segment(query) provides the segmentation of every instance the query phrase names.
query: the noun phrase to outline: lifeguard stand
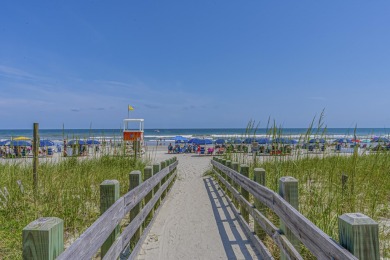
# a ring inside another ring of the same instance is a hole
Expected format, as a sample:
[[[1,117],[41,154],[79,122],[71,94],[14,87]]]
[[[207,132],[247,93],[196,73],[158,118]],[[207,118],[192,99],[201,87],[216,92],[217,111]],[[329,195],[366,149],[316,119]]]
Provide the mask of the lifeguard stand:
[[[137,153],[141,154],[144,143],[144,119],[124,119],[123,132],[123,138],[124,142],[126,145],[126,152],[134,153],[137,157]]]

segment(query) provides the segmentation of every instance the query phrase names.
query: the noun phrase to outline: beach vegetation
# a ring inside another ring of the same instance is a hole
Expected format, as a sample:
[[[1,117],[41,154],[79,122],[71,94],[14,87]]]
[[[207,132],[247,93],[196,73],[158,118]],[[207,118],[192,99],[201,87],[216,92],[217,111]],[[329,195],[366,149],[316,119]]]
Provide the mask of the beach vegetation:
[[[38,188],[35,194],[33,190],[32,171],[32,164],[11,162],[4,164],[0,164],[0,247],[0,259],[21,259],[22,229],[29,223],[40,217],[57,217],[64,220],[64,240],[67,246],[82,234],[100,215],[100,205],[99,186],[104,180],[117,179],[120,183],[120,196],[124,195],[129,189],[129,173],[133,170],[144,169],[146,163],[141,160],[134,160],[134,157],[105,155],[100,157],[94,157],[87,159],[79,159],[75,157],[64,158],[58,163],[45,162],[39,164],[38,177]]]

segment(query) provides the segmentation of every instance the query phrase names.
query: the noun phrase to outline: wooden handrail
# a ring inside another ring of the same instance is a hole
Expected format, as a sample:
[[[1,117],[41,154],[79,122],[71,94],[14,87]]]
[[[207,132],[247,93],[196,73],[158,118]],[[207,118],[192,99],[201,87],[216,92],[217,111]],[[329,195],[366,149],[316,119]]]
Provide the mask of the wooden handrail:
[[[60,260],[71,259],[88,259],[92,258],[102,245],[104,242],[114,229],[131,209],[140,202],[141,202],[146,195],[165,177],[177,166],[178,161],[176,161],[167,167],[166,167],[134,189],[130,191],[120,198],[104,213],[66,250],[56,258]],[[122,240],[125,241],[129,240],[131,236],[129,237]]]
[[[280,195],[269,189],[253,181],[237,172],[222,164],[213,160],[210,162],[223,173],[236,183],[249,192],[257,199],[276,213],[279,217],[299,240],[319,259],[357,259],[355,256],[337,243],[325,233],[311,222],[282,198]]]

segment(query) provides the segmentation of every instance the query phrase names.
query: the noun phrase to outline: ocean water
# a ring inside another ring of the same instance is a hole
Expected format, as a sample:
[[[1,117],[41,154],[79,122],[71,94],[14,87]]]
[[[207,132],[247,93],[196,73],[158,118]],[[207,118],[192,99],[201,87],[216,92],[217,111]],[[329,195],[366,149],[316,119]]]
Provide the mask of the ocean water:
[[[230,139],[248,137],[270,137],[269,130],[262,128],[256,130],[249,133],[243,128],[221,128],[217,129],[145,129],[144,134],[145,141],[150,145],[158,141],[168,142],[172,142],[175,136],[180,135],[189,138],[207,138],[215,140],[220,138]],[[122,139],[122,131],[118,129],[40,129],[39,134],[41,139],[48,139],[59,142],[65,139],[69,140],[74,139],[91,139],[119,141]],[[356,129],[350,128],[327,128],[324,134],[322,130],[316,136],[323,136],[328,139],[347,137],[352,138],[355,136],[358,138],[370,138],[376,136],[383,136],[388,138],[390,134],[390,130],[383,128],[360,128]],[[0,130],[0,140],[8,140],[20,136],[24,136],[32,138],[33,134],[33,129],[16,129],[14,130]],[[307,128],[285,128],[281,130],[281,135],[294,139],[298,139],[307,133]],[[314,138],[317,129],[313,129],[311,134]]]

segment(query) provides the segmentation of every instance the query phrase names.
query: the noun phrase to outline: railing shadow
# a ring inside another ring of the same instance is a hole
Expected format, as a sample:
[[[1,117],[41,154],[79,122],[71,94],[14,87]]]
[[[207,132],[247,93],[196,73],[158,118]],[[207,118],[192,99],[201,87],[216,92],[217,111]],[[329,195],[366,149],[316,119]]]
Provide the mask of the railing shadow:
[[[254,253],[256,251],[252,246],[250,241],[246,237],[245,233],[241,233],[237,230],[237,226],[241,226],[240,225],[235,217],[229,204],[226,200],[225,196],[218,186],[216,184],[215,180],[210,177],[206,177],[203,181],[209,197],[221,239],[228,259],[253,259],[252,255],[249,253],[248,248],[249,247],[253,248]]]

